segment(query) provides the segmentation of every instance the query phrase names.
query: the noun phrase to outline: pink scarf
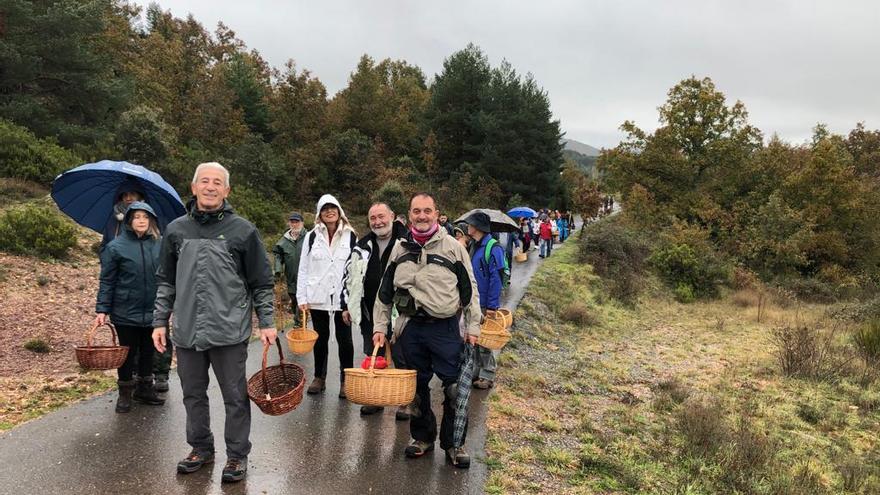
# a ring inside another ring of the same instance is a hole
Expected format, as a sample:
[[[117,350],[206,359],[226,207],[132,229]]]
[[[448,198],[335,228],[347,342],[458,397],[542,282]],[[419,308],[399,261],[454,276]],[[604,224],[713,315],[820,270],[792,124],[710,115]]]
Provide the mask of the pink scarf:
[[[428,231],[424,232],[419,232],[413,225],[410,229],[413,238],[418,244],[423,246],[439,229],[439,224],[435,222]]]

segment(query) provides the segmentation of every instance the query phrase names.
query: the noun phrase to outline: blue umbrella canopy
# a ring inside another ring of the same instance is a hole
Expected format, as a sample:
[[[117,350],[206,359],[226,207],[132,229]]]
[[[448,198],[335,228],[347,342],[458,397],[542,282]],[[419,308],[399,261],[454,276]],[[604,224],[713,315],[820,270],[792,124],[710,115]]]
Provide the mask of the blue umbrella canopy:
[[[125,162],[104,160],[96,163],[85,164],[60,174],[53,182],[51,196],[61,210],[79,224],[102,233],[113,215],[113,207],[120,193],[129,190],[134,190],[142,192],[147,203],[155,210],[160,229],[164,231],[168,223],[185,213],[185,208],[178,194],[160,175],[141,166]]]
[[[506,214],[512,218],[533,218],[537,215],[536,211],[528,207],[522,206],[510,209]]]

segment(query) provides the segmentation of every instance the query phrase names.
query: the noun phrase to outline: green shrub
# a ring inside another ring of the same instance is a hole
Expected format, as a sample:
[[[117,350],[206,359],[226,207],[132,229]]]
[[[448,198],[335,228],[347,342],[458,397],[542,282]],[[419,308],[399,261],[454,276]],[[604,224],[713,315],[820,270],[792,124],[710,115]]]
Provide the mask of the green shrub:
[[[798,299],[804,301],[825,304],[832,303],[838,300],[839,294],[836,288],[831,284],[816,278],[791,277],[782,281],[781,285],[788,290]]]
[[[269,237],[284,231],[287,224],[286,220],[289,213],[281,201],[274,197],[263,195],[245,186],[236,186],[232,191],[229,198],[235,212],[255,224],[263,237]]]
[[[17,178],[47,184],[51,182],[59,173],[78,164],[80,160],[75,154],[48,140],[38,138],[25,128],[16,125],[6,120],[0,119],[0,176]]]
[[[37,353],[47,353],[51,351],[50,345],[44,340],[40,338],[35,338],[27,341],[23,346],[27,350]]]
[[[880,319],[875,318],[866,322],[857,329],[853,335],[853,340],[857,352],[864,362],[865,366],[869,368],[874,368],[877,363],[880,362]]]
[[[62,258],[66,257],[70,249],[76,245],[76,227],[53,208],[37,205],[25,205],[9,209],[0,216],[0,249],[17,254],[35,254],[46,257]]]
[[[34,182],[21,179],[0,177],[0,207],[48,195],[48,190],[44,187]]]
[[[373,193],[371,198],[373,202],[383,202],[389,205],[389,206],[395,214],[406,214],[408,210],[408,206],[407,202],[408,198],[400,182],[391,178],[383,184],[380,188]]]
[[[602,277],[608,285],[610,294],[615,298],[625,301],[633,301],[642,289],[645,261],[649,251],[648,243],[645,238],[618,218],[611,217],[590,224],[585,227],[580,238],[579,260],[592,265],[596,274]]]
[[[673,292],[676,300],[680,302],[685,304],[693,302],[697,299],[696,298],[693,287],[691,285],[683,283],[679,283],[676,287]]]
[[[707,238],[707,233],[698,228],[684,225],[677,225],[664,235],[662,245],[651,254],[649,261],[663,281],[674,289],[676,298],[684,303],[699,298],[717,297],[720,285],[730,282],[732,269],[716,252]]]

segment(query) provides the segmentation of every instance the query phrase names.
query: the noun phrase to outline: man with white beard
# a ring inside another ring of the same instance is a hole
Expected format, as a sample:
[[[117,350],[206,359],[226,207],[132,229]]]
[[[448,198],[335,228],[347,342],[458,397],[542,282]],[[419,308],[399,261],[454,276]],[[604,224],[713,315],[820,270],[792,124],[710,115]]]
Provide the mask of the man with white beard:
[[[273,248],[275,280],[279,280],[283,275],[286,280],[287,289],[291,303],[291,309],[294,320],[294,326],[298,327],[302,324],[296,296],[297,280],[299,266],[305,235],[303,219],[301,213],[295,212],[290,215],[288,222],[289,228]]]
[[[370,356],[373,350],[373,308],[382,277],[387,266],[390,253],[396,241],[406,237],[407,229],[405,225],[395,220],[395,214],[387,204],[379,202],[372,205],[369,210],[368,216],[371,232],[358,241],[346,265],[341,303],[343,321],[351,325],[353,311],[360,311],[359,325],[363,338],[365,355]],[[366,263],[366,269],[362,271],[364,277],[357,279],[351,276],[352,263]],[[361,406],[361,415],[369,415],[381,411],[383,407],[373,406]],[[357,308],[348,308],[348,303],[353,293],[363,295]],[[396,418],[400,420],[410,419],[407,409],[404,405],[396,412]],[[405,368],[397,352],[393,352],[394,364],[399,368]],[[379,349],[378,355],[384,355],[384,349]]]

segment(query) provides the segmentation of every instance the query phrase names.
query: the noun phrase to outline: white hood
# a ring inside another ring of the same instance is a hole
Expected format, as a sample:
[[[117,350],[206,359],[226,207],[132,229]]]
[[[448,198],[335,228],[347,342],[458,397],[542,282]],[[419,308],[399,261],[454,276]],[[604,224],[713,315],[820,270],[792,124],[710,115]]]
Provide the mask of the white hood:
[[[317,206],[315,220],[316,225],[324,225],[320,220],[320,212],[323,207],[327,204],[331,204],[336,206],[339,210],[340,218],[344,223],[350,225],[350,223],[346,216],[344,211],[339,202],[333,195],[329,194],[325,194],[317,201]]]

